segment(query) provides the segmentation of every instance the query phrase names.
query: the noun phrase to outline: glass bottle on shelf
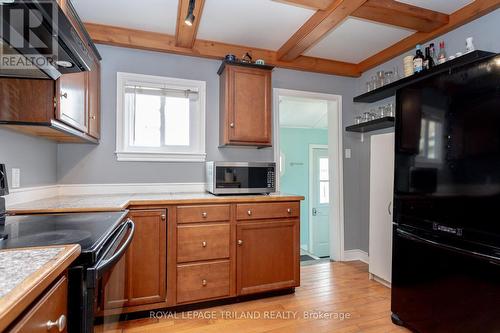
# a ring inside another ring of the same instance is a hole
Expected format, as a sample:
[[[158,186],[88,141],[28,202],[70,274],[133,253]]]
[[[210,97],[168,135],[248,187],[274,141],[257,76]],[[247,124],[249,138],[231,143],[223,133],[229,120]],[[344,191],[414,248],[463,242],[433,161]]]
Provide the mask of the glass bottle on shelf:
[[[439,45],[440,48],[438,56],[438,64],[442,64],[447,61],[446,60],[447,58],[445,48],[445,42],[443,41],[441,41]]]
[[[429,50],[430,48],[430,56],[432,59],[435,66],[437,63],[437,56],[436,52],[435,45],[434,43],[430,43]]]
[[[413,59],[414,74],[422,71],[424,67],[424,57],[421,49],[421,45],[419,43],[416,47],[416,54]]]

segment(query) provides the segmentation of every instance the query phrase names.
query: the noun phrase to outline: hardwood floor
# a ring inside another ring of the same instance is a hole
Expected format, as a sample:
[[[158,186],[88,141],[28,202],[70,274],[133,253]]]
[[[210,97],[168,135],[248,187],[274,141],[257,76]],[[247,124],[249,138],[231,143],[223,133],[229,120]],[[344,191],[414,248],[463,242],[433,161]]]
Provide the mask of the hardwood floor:
[[[301,287],[297,288],[295,294],[272,297],[176,314],[170,314],[171,318],[147,318],[121,322],[105,329],[105,332],[120,333],[166,333],[172,332],[193,333],[225,333],[262,333],[318,333],[329,332],[342,333],[361,332],[365,333],[410,332],[391,323],[390,316],[390,290],[384,286],[368,279],[367,265],[360,262],[348,262],[346,263],[326,263],[301,267]],[[319,319],[312,316],[322,314],[328,318]],[[165,313],[159,312],[155,315],[160,316]]]

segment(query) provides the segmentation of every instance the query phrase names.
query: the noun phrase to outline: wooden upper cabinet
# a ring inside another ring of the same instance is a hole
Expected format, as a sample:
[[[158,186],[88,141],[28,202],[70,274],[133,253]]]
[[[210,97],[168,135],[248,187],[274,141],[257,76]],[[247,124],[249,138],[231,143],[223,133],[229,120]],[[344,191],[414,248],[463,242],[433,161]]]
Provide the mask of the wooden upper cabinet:
[[[271,79],[272,67],[267,66],[260,68],[255,66],[249,67],[238,65],[223,64],[219,71],[220,77],[220,142],[221,146],[232,145],[265,147],[272,145],[271,125],[272,113],[271,100],[272,96]]]
[[[284,221],[242,223],[237,226],[237,294],[242,295],[295,287],[300,284],[299,221],[295,220],[282,220]]]
[[[56,119],[84,132],[88,132],[87,93],[87,83],[88,75],[84,72],[80,73],[63,74],[58,80],[56,84],[56,99],[57,97]]]
[[[87,78],[88,87],[88,91],[87,95],[88,101],[88,134],[94,138],[99,139],[100,137],[100,90],[101,86],[100,81],[100,63],[96,58],[91,67],[91,71],[87,73],[88,79]]]
[[[104,287],[104,308],[109,309],[143,305],[162,302],[166,301],[166,246],[167,240],[166,217],[166,209],[146,210],[131,211],[129,216],[134,222],[136,229],[134,237],[129,248],[119,264],[106,279],[107,283]]]

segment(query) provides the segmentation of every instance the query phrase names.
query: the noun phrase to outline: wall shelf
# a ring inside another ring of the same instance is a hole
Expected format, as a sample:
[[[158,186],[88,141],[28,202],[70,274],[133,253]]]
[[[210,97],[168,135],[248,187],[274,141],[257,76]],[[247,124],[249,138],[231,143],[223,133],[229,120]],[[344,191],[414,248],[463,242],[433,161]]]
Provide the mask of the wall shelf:
[[[463,55],[459,57],[436,66],[429,70],[418,73],[401,79],[374,90],[352,98],[354,102],[363,103],[371,103],[393,96],[397,90],[409,85],[425,79],[436,74],[451,70],[453,68],[457,67],[482,59],[488,58],[496,55],[495,53],[477,50]]]
[[[393,127],[395,123],[395,117],[385,117],[381,118],[366,122],[346,127],[346,131],[351,132],[365,133],[367,132],[388,128]]]

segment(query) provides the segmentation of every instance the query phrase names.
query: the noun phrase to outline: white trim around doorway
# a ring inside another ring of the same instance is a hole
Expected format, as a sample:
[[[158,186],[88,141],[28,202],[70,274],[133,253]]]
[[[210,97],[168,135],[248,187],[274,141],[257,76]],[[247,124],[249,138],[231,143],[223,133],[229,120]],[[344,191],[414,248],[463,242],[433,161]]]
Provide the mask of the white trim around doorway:
[[[273,135],[274,157],[276,164],[277,170],[280,170],[280,145],[279,132],[280,128],[279,123],[279,100],[280,96],[298,97],[327,100],[337,104],[336,108],[328,107],[328,140],[330,171],[330,198],[335,199],[335,204],[331,204],[329,213],[330,225],[330,260],[343,261],[344,253],[344,210],[343,187],[343,158],[342,160],[343,142],[342,111],[342,96],[339,95],[275,88],[273,90],[273,122],[274,126]],[[280,188],[279,177],[276,177],[276,188],[278,192]]]

